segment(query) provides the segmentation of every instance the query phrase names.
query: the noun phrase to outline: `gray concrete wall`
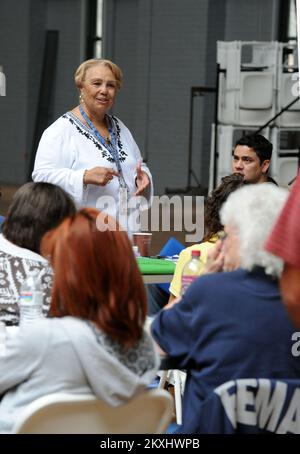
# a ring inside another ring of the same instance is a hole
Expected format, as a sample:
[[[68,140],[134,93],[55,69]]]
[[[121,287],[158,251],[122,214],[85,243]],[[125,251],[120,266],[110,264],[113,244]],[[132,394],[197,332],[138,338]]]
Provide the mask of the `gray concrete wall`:
[[[124,87],[120,93],[114,111],[131,129],[153,173],[157,193],[163,193],[166,188],[185,188],[187,184],[190,93],[190,86],[213,86],[215,82],[216,40],[276,40],[278,9],[278,0],[153,0],[104,0],[104,56],[115,60],[124,70]],[[4,68],[7,79],[7,97],[0,97],[0,183],[22,184],[26,179],[29,156],[31,151],[45,40],[45,29],[59,30],[59,46],[52,121],[77,103],[77,94],[73,84],[73,72],[82,59],[85,35],[83,16],[85,0],[24,0],[13,3],[9,0],[0,0],[0,63]],[[214,108],[214,95],[207,96],[195,99],[194,135],[193,140],[193,169],[202,186],[207,186],[210,144],[210,125],[213,120]]]
[[[36,119],[36,112],[40,83],[46,30],[59,30],[59,43],[57,69],[55,84],[55,97],[53,101],[53,116],[49,120],[49,124],[66,110],[73,107],[77,101],[77,95],[73,82],[73,74],[81,59],[80,35],[81,19],[81,0],[24,0],[13,3],[9,0],[1,0],[0,9],[0,64],[3,65],[7,83],[7,95],[0,98],[0,183],[22,184],[26,181]]]
[[[188,146],[190,87],[194,85],[205,85],[206,73],[205,61],[207,40],[207,15],[208,1],[190,0],[181,1],[157,0],[115,1],[106,2],[106,21],[114,15],[115,25],[119,23],[118,16],[122,14],[122,24],[106,30],[104,46],[105,55],[117,61],[122,67],[125,77],[125,84],[115,107],[115,113],[120,116],[131,129],[153,173],[157,192],[162,194],[167,186],[185,187],[187,183],[187,152]],[[201,164],[199,159],[197,172],[200,173]],[[134,39],[129,38],[130,33]]]
[[[57,65],[57,76],[55,82],[55,89],[54,110],[53,115],[55,119],[67,110],[75,107],[78,103],[78,95],[74,83],[74,72],[81,62],[81,28],[82,24],[81,19],[81,4],[80,0],[47,0],[47,30],[59,30],[59,43]]]
[[[164,193],[166,188],[186,188],[188,175],[188,151],[190,116],[190,86],[215,86],[216,78],[216,40],[276,40],[278,0],[253,1],[239,0],[159,0],[105,0],[105,27],[104,52],[106,57],[113,59],[122,66],[125,77],[125,84],[115,107],[115,114],[120,116],[132,131],[153,173],[157,193]],[[193,170],[202,186],[207,188],[210,148],[210,126],[214,119],[214,94],[194,99]]]
[[[27,108],[29,103],[28,95],[29,73],[28,57],[29,53],[30,13],[30,0],[25,0],[19,4],[18,8],[13,7],[9,0],[1,0],[0,23],[0,58],[6,78],[6,97],[0,97],[0,176],[2,182],[21,182],[24,177],[26,157],[26,140],[28,124]]]
[[[277,40],[279,13],[279,0],[250,0],[226,0],[226,8],[225,35],[224,40],[229,41],[235,40],[248,41],[266,41]]]

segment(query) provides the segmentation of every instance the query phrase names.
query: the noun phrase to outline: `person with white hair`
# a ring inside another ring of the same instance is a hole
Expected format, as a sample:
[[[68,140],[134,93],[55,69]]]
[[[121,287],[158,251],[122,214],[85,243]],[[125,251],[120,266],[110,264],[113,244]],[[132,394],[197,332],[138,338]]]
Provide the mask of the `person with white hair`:
[[[187,378],[183,406],[183,425],[179,428],[178,433],[203,433],[207,431],[206,420],[201,419],[203,404],[215,388],[227,381],[243,378],[286,378],[295,379],[300,377],[300,361],[291,354],[291,337],[294,330],[283,305],[278,286],[278,281],[282,268],[282,261],[264,250],[264,244],[287,198],[288,191],[269,183],[257,185],[246,185],[231,194],[221,209],[221,221],[224,226],[225,234],[222,251],[224,256],[223,267],[224,272],[207,274],[200,277],[191,285],[181,300],[170,308],[161,311],[154,320],[151,327],[153,337],[163,352],[176,362],[178,368],[187,370]]]
[[[279,278],[283,268],[283,261],[268,253],[263,247],[264,241],[267,238],[266,231],[270,232],[287,198],[288,191],[282,188],[275,188],[271,183],[267,183],[262,186],[254,185],[246,186],[243,191],[237,191],[221,209],[220,215],[222,223],[226,226],[224,230],[223,247],[222,251],[224,258],[223,271],[232,271],[239,267],[250,271],[258,267],[263,268],[265,274]]]

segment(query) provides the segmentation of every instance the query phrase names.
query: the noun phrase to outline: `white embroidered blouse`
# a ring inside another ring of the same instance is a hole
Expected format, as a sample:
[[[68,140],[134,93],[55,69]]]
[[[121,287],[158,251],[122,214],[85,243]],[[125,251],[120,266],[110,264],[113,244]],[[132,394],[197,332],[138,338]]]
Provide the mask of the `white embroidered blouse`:
[[[110,167],[117,171],[116,163],[110,153],[94,136],[89,128],[84,124],[71,112],[67,112],[45,130],[40,141],[36,156],[34,170],[32,175],[33,181],[40,181],[49,182],[60,186],[70,194],[78,207],[87,206],[102,209],[114,216],[118,213],[119,205],[119,183],[118,178],[113,178],[111,182],[105,186],[89,185],[84,189],[83,182],[83,175],[85,170],[98,166],[103,167]],[[113,116],[109,116],[109,121],[113,122],[117,135],[119,156],[124,178],[129,189],[129,197],[132,197],[136,190],[135,182],[137,165],[141,158],[140,151],[129,130],[119,119]],[[145,163],[142,163],[142,169],[149,176],[151,184],[149,191],[144,195],[149,202],[153,193],[153,189],[151,173]],[[111,196],[115,202],[116,211],[111,210],[109,205],[104,207],[102,202],[106,200],[104,196]]]

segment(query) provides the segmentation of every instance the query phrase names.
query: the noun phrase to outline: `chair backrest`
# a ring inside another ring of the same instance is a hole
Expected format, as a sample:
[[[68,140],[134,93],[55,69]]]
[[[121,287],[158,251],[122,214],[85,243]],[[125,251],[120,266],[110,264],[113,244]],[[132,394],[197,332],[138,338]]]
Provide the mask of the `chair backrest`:
[[[278,42],[255,42],[239,41],[227,42],[217,41],[217,62],[220,66],[219,79],[218,116],[218,120],[221,124],[249,126],[262,126],[271,118],[275,115],[276,101],[276,81],[278,54]]]
[[[168,392],[155,389],[142,392],[125,404],[115,407],[111,406],[91,395],[77,395],[57,393],[44,396],[29,404],[16,422],[13,433],[18,434],[155,434],[164,433],[171,419],[173,407],[172,399]]]

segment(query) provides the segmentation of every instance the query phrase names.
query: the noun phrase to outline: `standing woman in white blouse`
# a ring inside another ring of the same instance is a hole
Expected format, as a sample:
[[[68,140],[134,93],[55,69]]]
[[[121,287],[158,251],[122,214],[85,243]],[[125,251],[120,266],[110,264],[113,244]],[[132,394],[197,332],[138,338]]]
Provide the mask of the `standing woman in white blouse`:
[[[107,113],[114,103],[117,94],[122,84],[122,72],[118,66],[109,60],[99,59],[92,59],[84,62],[79,66],[75,74],[75,84],[79,91],[80,104],[72,110],[64,114],[45,130],[41,138],[37,152],[34,169],[32,176],[34,181],[44,181],[59,185],[71,195],[78,207],[87,206],[103,209],[111,215],[116,216],[133,196],[143,195],[149,202],[153,193],[151,172],[142,161],[140,151],[129,130],[120,119]]]

